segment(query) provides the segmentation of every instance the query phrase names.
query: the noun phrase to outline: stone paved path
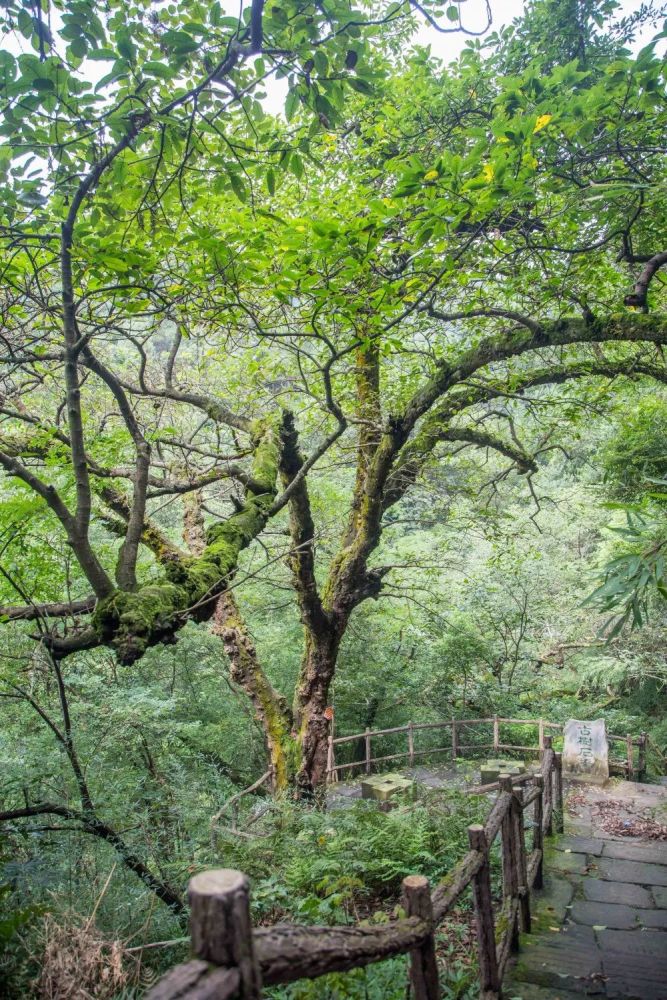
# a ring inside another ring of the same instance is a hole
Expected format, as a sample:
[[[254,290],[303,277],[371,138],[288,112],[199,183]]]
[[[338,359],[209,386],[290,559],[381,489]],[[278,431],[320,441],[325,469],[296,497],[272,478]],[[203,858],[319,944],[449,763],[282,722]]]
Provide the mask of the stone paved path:
[[[521,936],[521,950],[514,967],[508,972],[502,994],[508,1000],[571,1000],[585,996],[625,1000],[667,1000],[667,843],[607,836],[596,825],[594,816],[578,817],[570,825],[579,832],[562,836],[545,856],[547,877],[545,890],[534,894],[535,912],[533,934]]]

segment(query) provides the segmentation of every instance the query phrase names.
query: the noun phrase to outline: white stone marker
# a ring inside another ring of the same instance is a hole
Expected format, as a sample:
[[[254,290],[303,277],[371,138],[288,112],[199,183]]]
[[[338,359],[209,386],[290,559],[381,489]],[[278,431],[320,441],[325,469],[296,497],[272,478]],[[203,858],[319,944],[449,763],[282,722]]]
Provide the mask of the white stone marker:
[[[570,720],[566,721],[564,728],[564,747],[562,761],[564,773],[571,778],[598,784],[602,784],[608,780],[609,774],[608,744],[604,719],[591,721]]]

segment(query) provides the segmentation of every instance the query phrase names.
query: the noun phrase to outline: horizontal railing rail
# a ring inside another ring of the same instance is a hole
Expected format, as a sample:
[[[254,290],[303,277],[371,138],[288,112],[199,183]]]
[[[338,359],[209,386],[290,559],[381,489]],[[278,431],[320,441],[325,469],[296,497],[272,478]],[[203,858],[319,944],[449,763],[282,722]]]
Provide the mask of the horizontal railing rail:
[[[405,916],[376,926],[310,927],[287,924],[253,928],[250,914],[249,883],[244,873],[231,870],[202,871],[189,884],[190,926],[193,960],[173,969],[150,990],[146,1000],[232,1000],[259,1000],[263,987],[316,978],[328,973],[349,971],[397,955],[408,953],[412,994],[415,1000],[438,1000],[440,993],[435,937],[437,927],[466,890],[471,887],[474,906],[481,999],[498,1000],[503,976],[511,955],[518,949],[520,932],[531,933],[530,891],[543,885],[544,838],[562,829],[563,810],[562,759],[553,749],[552,738],[546,735],[539,773],[521,776],[520,782],[505,774],[492,786],[499,792],[483,824],[468,827],[469,850],[432,893],[427,878],[416,874],[403,879],[402,905]],[[491,851],[499,838],[502,873],[502,902],[496,907],[491,878]],[[527,845],[524,812],[532,806],[532,842]]]
[[[339,781],[340,774],[356,770],[370,774],[374,765],[405,759],[411,767],[418,758],[447,754],[453,760],[468,753],[491,750],[495,753],[505,752],[524,753],[541,756],[545,746],[546,730],[562,734],[563,725],[543,719],[522,719],[495,716],[481,719],[452,719],[426,723],[410,722],[402,726],[374,730],[368,729],[355,734],[337,737],[331,732],[328,745],[327,782]],[[650,744],[646,732],[638,736],[606,734],[611,749],[617,750],[619,743],[622,751],[610,760],[611,773],[622,774],[631,780],[635,778],[642,780],[646,774],[648,751],[660,752]],[[528,745],[505,742],[501,741],[501,725],[537,727],[537,743]],[[415,733],[427,730],[449,730],[450,738],[445,746],[416,748]],[[401,735],[406,735],[407,749],[374,756],[373,745],[378,738]],[[461,737],[467,729],[481,726],[492,726],[492,736],[490,742],[474,743],[461,743]],[[336,762],[336,748],[352,743],[363,744],[364,755],[360,760]]]

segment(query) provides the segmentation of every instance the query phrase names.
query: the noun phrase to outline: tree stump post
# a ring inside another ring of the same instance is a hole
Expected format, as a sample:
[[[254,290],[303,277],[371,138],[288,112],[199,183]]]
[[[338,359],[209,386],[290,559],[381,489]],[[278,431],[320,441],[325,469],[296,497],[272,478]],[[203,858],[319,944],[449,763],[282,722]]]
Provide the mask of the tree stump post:
[[[191,909],[190,918],[190,933],[193,953],[198,958],[219,966],[238,969],[240,976],[240,996],[245,1000],[259,1000],[261,993],[261,979],[257,962],[255,957],[249,903],[249,884],[245,874],[228,868],[201,872],[189,881],[188,896]]]
[[[415,1000],[439,1000],[440,994],[434,935],[432,932],[424,943],[410,952],[410,979]],[[412,875],[403,879],[403,906],[408,916],[416,916],[433,927],[433,909],[428,879],[419,875]]]
[[[516,860],[518,885],[519,907],[521,930],[525,933],[531,933],[530,893],[529,893],[523,812],[523,791],[520,787],[513,791],[512,810],[514,821],[514,833],[516,840]]]
[[[366,728],[365,733],[365,770],[366,774],[371,774],[371,732],[369,728]]]
[[[409,765],[412,766],[414,765],[414,732],[413,723],[411,719],[408,724],[407,737],[408,735],[408,743]]]
[[[455,761],[458,756],[458,749],[457,726],[456,720],[452,717],[451,724],[451,728],[452,760]]]
[[[544,803],[543,804],[544,788],[544,778],[540,773],[533,778],[534,786],[540,790],[540,793],[536,799],[534,804],[532,850],[540,852],[540,857],[537,868],[534,881],[534,886],[537,890],[543,888],[544,883],[543,874],[543,852],[544,848],[543,825]]]
[[[562,753],[558,752],[554,754],[554,773],[555,789],[554,802],[556,830],[559,833],[563,833],[564,829],[563,784],[562,759]]]
[[[498,996],[501,987],[497,959],[488,847],[483,825],[470,825],[468,829],[469,844],[471,849],[484,854],[484,863],[472,880],[478,950],[480,989],[481,996]]]
[[[633,741],[632,734],[626,734],[627,771],[628,780],[632,781],[634,777],[634,760]]]
[[[495,752],[499,751],[500,740],[499,725],[499,718],[497,714],[493,718],[493,748]]]
[[[516,840],[514,830],[514,818],[511,804],[503,818],[501,825],[502,866],[503,882],[503,892],[506,902],[513,898],[517,898],[519,885],[517,868],[516,847]],[[498,780],[501,793],[506,792],[513,796],[513,789],[510,774],[500,774]],[[512,929],[511,950],[517,952],[519,943],[518,930],[516,920]]]

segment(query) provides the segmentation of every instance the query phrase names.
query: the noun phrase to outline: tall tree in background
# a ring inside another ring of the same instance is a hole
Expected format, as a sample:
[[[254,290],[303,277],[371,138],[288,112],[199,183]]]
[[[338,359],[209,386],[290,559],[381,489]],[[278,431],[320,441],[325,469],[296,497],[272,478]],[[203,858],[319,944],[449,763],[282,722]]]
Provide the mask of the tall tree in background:
[[[70,552],[41,593],[27,593],[18,572],[6,571],[24,603],[4,608],[8,621],[31,620],[60,677],[65,656],[100,645],[111,647],[122,664],[137,661],[152,644],[173,641],[186,621],[214,621],[233,668],[262,723],[276,786],[311,791],[325,778],[329,695],[341,642],[356,607],[383,592],[394,566],[382,558],[383,530],[428,470],[463,447],[496,451],[530,480],[551,441],[552,426],[532,445],[516,438],[514,415],[523,405],[544,405],[562,423],[555,387],[576,379],[667,378],[660,349],[667,339],[667,318],[660,310],[664,223],[664,71],[652,44],[632,58],[615,36],[597,40],[594,17],[609,6],[582,6],[589,45],[565,62],[537,42],[570,5],[535,4],[524,24],[498,39],[488,54],[472,43],[447,70],[419,52],[393,68],[368,50],[368,31],[400,42],[406,8],[392,8],[379,28],[342,9],[256,5],[234,25],[216,7],[156,16],[119,7],[104,24],[85,6],[67,5],[60,30],[66,57],[38,18],[23,25],[39,51],[35,56],[3,57],[13,158],[7,159],[3,313],[5,354],[1,465],[21,487],[22,514],[8,534],[17,551],[33,531],[60,529]],[[304,649],[292,704],[271,683],[231,589],[239,554],[288,514],[288,559],[304,632]],[[342,469],[347,495],[333,552],[318,548],[323,513],[313,509],[311,492],[324,457]],[[265,76],[273,71],[290,79],[284,122],[266,115],[257,97]],[[113,65],[92,92],[68,66],[90,57]]]

